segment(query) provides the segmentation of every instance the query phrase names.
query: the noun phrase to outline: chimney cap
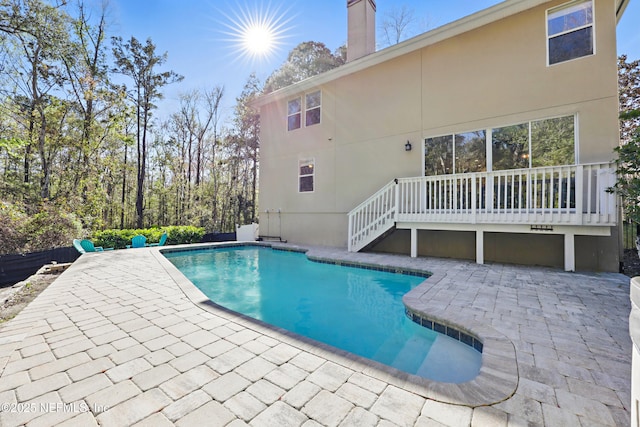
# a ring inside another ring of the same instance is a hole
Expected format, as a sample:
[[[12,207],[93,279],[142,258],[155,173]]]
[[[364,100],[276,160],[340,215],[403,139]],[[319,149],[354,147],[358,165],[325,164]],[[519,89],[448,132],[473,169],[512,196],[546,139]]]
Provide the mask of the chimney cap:
[[[349,7],[363,0],[347,0],[347,7]],[[376,4],[375,0],[367,0],[370,2],[373,7],[375,11],[376,8]]]

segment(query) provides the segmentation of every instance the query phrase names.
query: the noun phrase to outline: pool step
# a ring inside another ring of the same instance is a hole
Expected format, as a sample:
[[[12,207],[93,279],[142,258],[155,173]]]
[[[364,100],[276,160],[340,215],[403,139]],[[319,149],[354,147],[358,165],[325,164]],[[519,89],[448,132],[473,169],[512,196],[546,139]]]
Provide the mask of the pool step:
[[[399,366],[412,367],[417,370],[423,363],[431,347],[425,349],[424,342],[421,343],[410,339],[403,343],[398,343],[397,340],[389,340],[382,345],[378,350],[374,358],[377,360],[387,360],[387,363],[394,366]]]

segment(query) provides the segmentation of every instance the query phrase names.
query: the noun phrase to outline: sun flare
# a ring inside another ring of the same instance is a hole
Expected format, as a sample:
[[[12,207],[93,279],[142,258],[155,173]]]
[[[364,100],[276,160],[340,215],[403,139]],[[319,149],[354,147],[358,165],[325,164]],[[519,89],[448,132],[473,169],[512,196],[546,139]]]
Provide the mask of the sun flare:
[[[266,59],[275,53],[283,44],[289,30],[291,18],[286,16],[288,11],[282,11],[279,7],[265,6],[250,8],[246,6],[241,6],[230,15],[224,14],[226,20],[223,24],[228,30],[224,32],[229,38],[225,40],[232,43],[235,54],[250,60]]]
[[[274,47],[274,37],[272,31],[269,27],[262,25],[257,25],[244,29],[243,42],[245,49],[253,54],[260,55],[268,54]]]

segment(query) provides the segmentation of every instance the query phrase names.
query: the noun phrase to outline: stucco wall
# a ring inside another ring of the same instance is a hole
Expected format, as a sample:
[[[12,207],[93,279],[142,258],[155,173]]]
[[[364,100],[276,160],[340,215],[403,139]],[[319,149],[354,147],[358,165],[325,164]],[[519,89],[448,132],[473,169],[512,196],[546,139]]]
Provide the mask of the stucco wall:
[[[484,234],[484,254],[486,262],[492,262],[545,266],[563,268],[564,255],[563,236],[554,234],[497,233],[489,232]],[[424,256],[475,260],[475,232],[458,231],[418,230],[418,256]],[[576,271],[619,271],[619,257],[615,239],[595,236],[576,236]],[[403,254],[410,255],[410,230],[395,230],[392,234],[369,249],[373,252]],[[617,235],[617,228],[612,232]]]
[[[618,141],[617,100],[617,81],[614,4],[612,0],[596,0],[595,5],[596,55],[547,67],[546,52],[546,9],[565,2],[554,1],[346,76],[340,77],[314,88],[322,90],[322,120],[320,124],[291,131],[286,130],[287,97],[261,107],[262,130],[260,174],[260,198],[261,228],[265,210],[282,210],[282,237],[292,242],[347,246],[347,213],[393,178],[422,175],[423,138],[456,132],[464,132],[565,115],[577,115],[576,160],[580,163],[610,161]],[[315,190],[311,193],[298,193],[298,160],[308,158],[315,159]],[[609,250],[617,246],[617,232],[613,238],[584,239],[579,242],[592,245],[591,252],[598,253],[603,245]],[[414,149],[407,153],[403,147],[409,140]]]

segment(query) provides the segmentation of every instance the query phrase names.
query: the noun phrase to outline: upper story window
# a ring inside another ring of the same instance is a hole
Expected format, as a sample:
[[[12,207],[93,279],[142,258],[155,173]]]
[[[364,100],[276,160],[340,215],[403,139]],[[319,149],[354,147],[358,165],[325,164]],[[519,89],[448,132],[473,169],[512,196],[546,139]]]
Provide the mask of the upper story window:
[[[547,15],[548,61],[549,65],[558,63],[594,54],[594,34],[593,11],[593,0],[579,0],[548,10]]]
[[[301,127],[301,98],[299,97],[288,101],[288,114],[287,121],[288,125],[287,127],[289,131],[297,129]]]
[[[290,131],[301,128],[303,113],[304,111],[304,126],[309,126],[321,123],[321,110],[322,94],[320,90],[308,93],[303,97],[299,97],[289,100],[287,106],[287,129]]]
[[[320,123],[321,115],[321,91],[316,91],[305,95],[306,107],[305,122],[305,126],[308,126]]]

